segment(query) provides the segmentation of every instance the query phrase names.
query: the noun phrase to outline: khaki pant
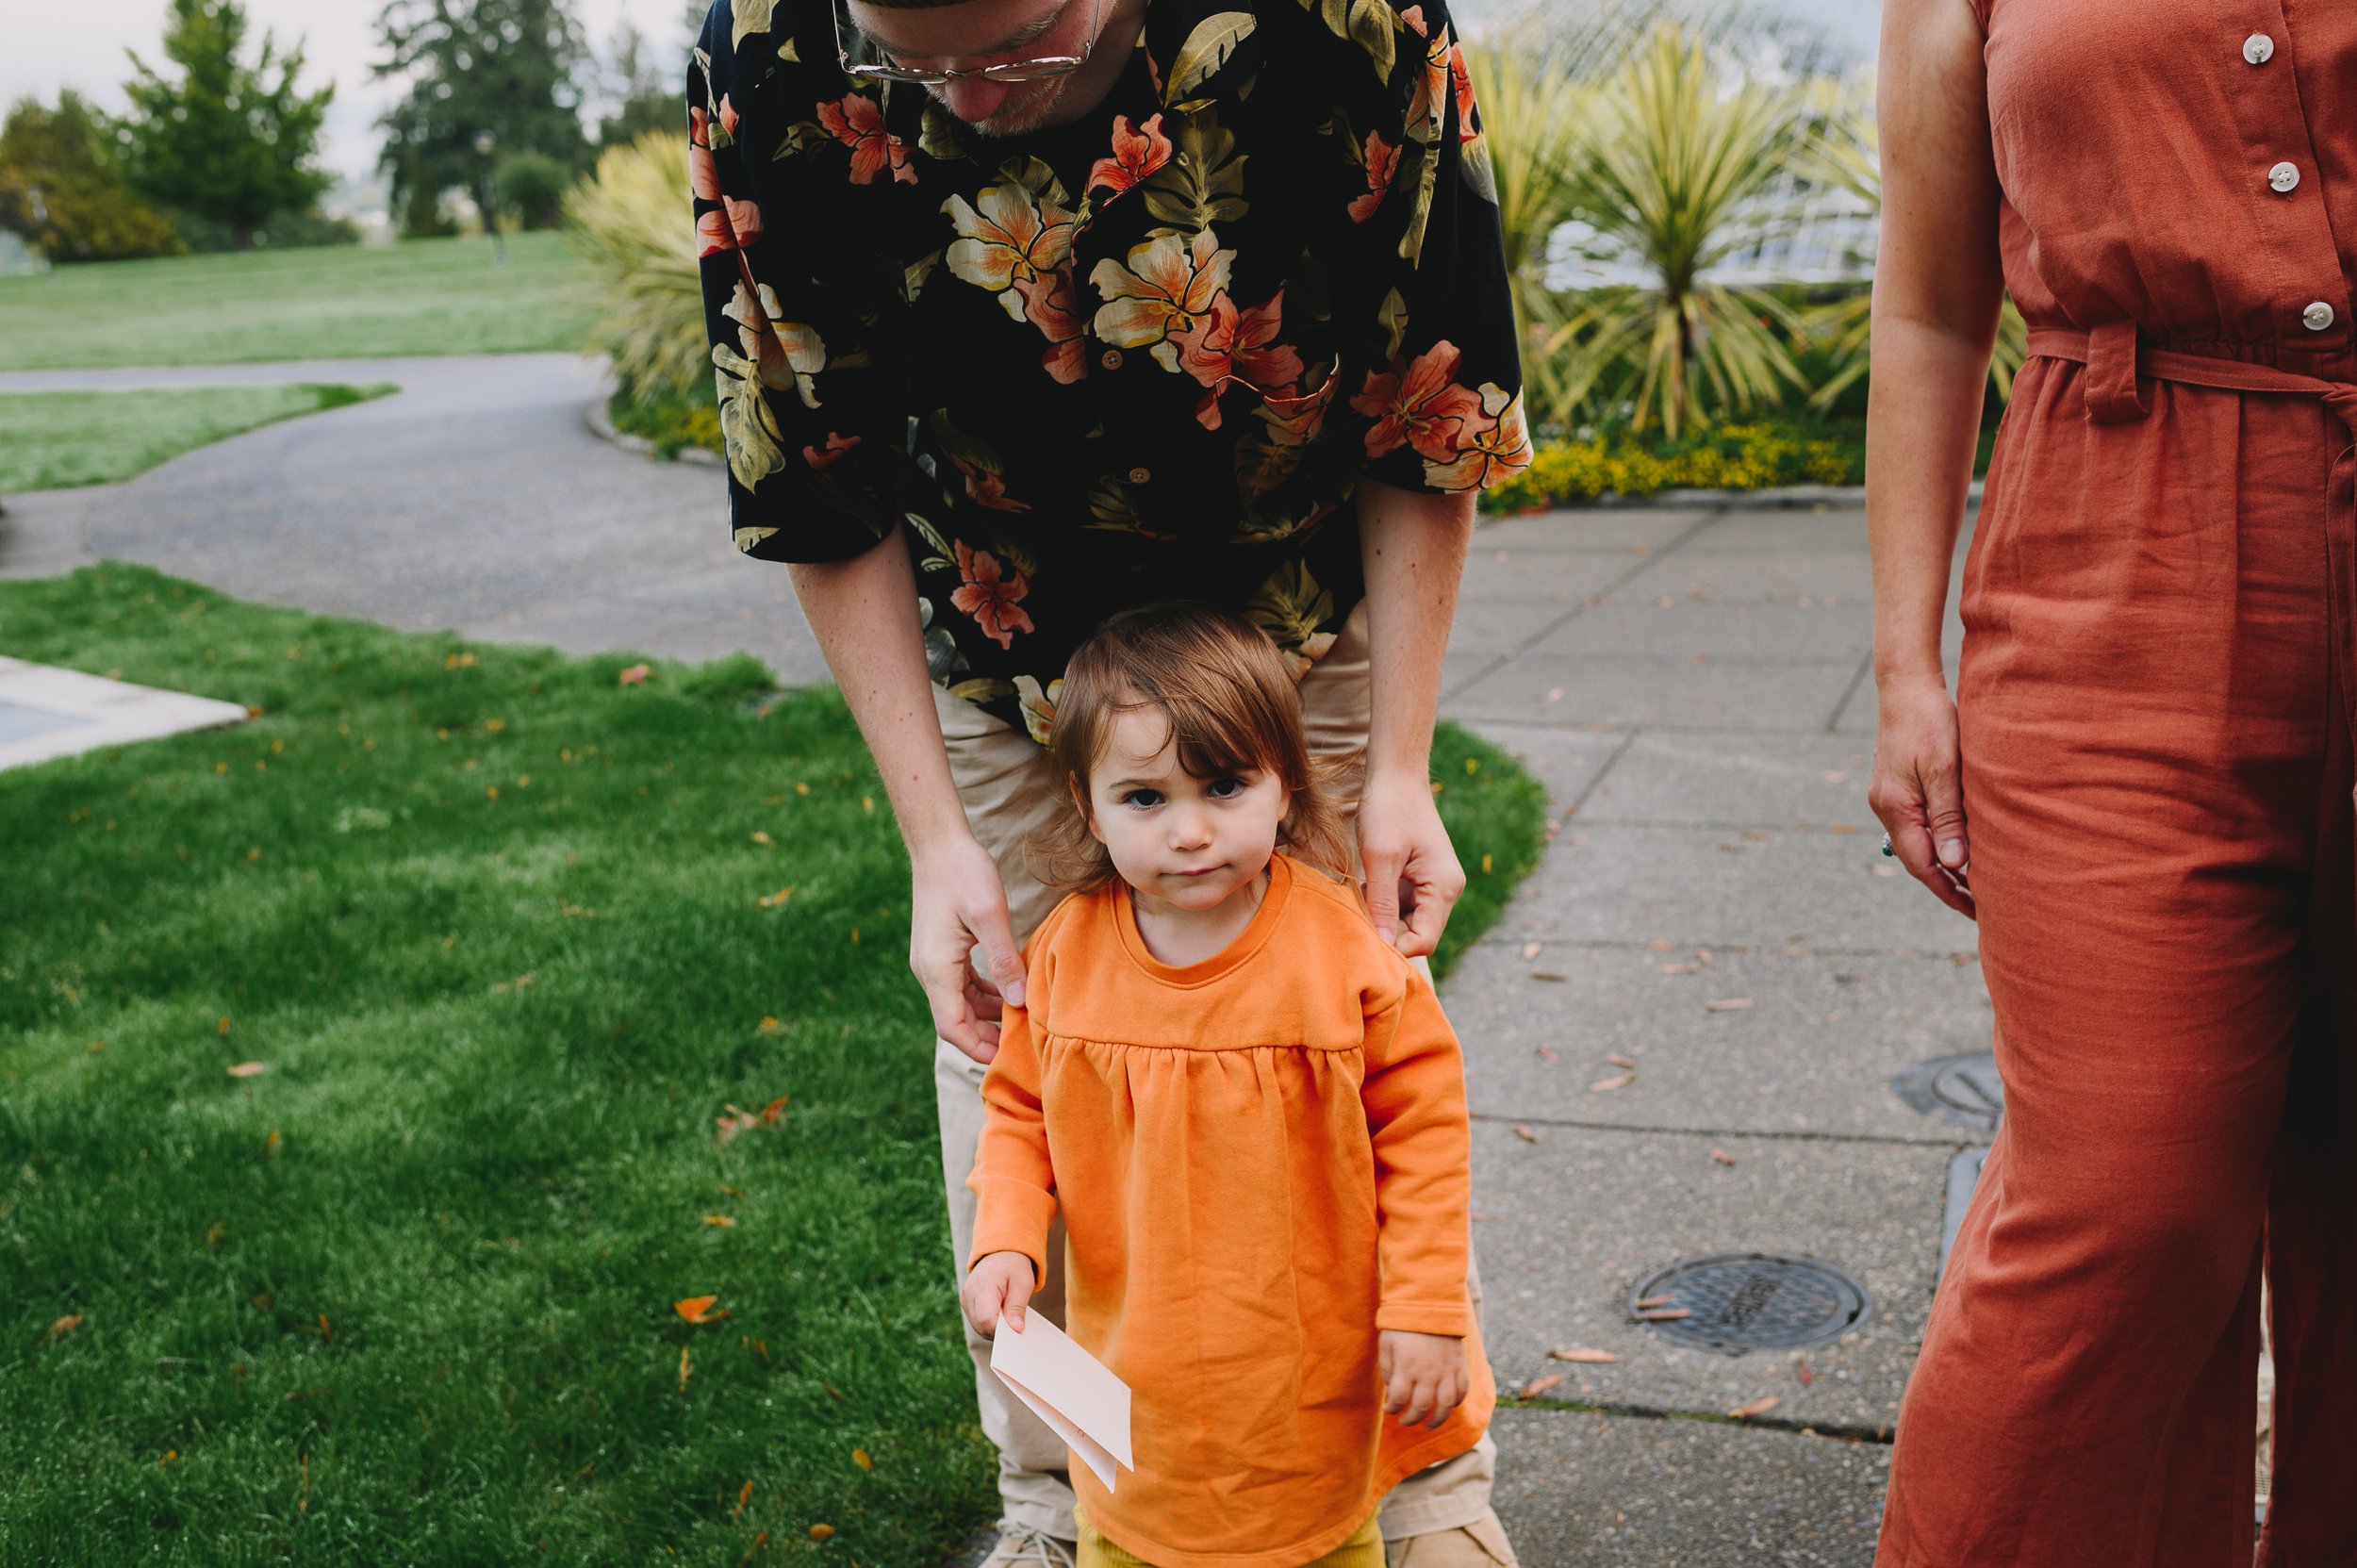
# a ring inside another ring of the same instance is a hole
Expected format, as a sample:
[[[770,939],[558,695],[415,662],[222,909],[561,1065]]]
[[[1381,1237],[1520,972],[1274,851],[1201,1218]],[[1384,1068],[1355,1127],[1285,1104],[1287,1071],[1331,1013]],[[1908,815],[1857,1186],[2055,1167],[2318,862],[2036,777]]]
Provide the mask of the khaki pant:
[[[936,686],[934,692],[951,769],[972,830],[1002,873],[1017,942],[1026,940],[1061,897],[1037,882],[1024,859],[1023,841],[1060,811],[1063,792],[1047,751],[1021,732]],[[1066,1446],[988,1371],[989,1343],[966,1326],[967,1345],[975,1362],[981,1427],[1000,1455],[1000,1490],[1006,1524],[1076,1541]],[[1348,618],[1334,645],[1300,681],[1307,734],[1313,755],[1342,759],[1364,752],[1371,714],[1366,610],[1363,602]],[[1400,1481],[1383,1504],[1377,1521],[1383,1538],[1395,1540],[1464,1527],[1488,1514],[1495,1460],[1494,1443],[1486,1433],[1475,1448]],[[974,1233],[977,1199],[967,1186],[981,1130],[983,1066],[946,1041],[937,1041],[935,1069],[938,1112],[955,1267],[961,1279]],[[1063,1318],[1063,1229],[1060,1220],[1050,1233],[1047,1279],[1030,1306],[1061,1326]],[[1482,1301],[1477,1269],[1468,1269],[1468,1292],[1478,1321]],[[1358,776],[1354,771],[1338,784],[1346,807],[1356,806]]]

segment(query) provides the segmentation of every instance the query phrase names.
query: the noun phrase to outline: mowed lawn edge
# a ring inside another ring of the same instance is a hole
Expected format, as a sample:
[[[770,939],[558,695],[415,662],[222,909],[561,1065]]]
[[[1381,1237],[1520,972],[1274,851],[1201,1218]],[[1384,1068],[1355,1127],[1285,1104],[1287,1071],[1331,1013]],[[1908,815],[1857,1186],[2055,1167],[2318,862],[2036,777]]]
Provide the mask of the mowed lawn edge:
[[[481,236],[74,264],[40,273],[0,278],[0,371],[165,366],[579,350],[595,312],[586,271],[558,231],[506,236],[503,255]],[[135,310],[136,330],[109,330]]]
[[[832,689],[777,692],[750,657],[696,667],[613,654],[585,659],[255,606],[136,567],[0,585],[0,652],[224,698],[261,710],[248,724],[2,773],[0,781],[0,1561],[740,1561],[838,1556],[872,1568],[932,1568],[996,1509],[949,1289],[925,1009],[905,971],[907,865],[858,734]],[[1444,726],[1434,770],[1474,885],[1451,931],[1452,952],[1478,933],[1543,842],[1543,794],[1502,755]],[[673,1303],[717,1296],[701,1325]]]
[[[338,384],[296,383],[277,386],[236,386],[0,392],[0,494],[114,483],[130,479],[187,452],[272,423],[363,402],[399,390],[389,382],[357,387]]]

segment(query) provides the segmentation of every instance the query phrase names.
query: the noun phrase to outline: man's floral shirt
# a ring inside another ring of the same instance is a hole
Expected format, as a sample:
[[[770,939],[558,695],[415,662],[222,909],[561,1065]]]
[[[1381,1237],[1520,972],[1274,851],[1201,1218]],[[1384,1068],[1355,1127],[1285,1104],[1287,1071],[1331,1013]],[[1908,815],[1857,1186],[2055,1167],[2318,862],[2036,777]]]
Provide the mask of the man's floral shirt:
[[[933,679],[1045,740],[1067,656],[1112,612],[1158,598],[1195,597],[1239,611],[1269,631],[1299,674],[1323,652],[1363,590],[1352,489],[1361,472],[1411,491],[1470,491],[1508,478],[1530,458],[1498,215],[1471,86],[1443,0],[1151,0],[1144,34],[1108,100],[1077,123],[999,140],[975,133],[915,87],[852,87],[840,68],[830,0],[717,0],[698,46],[687,90],[694,211],[738,548],[778,562],[846,560],[904,527],[915,564]]]

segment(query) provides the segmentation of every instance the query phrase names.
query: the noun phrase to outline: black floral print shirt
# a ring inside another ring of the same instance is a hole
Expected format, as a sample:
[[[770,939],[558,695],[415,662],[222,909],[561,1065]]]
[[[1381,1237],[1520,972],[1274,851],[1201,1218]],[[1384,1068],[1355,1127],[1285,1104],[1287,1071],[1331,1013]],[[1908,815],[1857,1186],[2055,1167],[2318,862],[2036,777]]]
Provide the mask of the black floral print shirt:
[[[830,0],[717,0],[695,54],[688,94],[695,220],[738,548],[764,560],[846,560],[905,527],[916,568],[932,676],[1045,742],[1064,661],[1109,613],[1156,598],[1193,596],[1243,612],[1272,634],[1299,675],[1323,652],[1363,590],[1352,492],[1361,472],[1412,491],[1470,491],[1511,476],[1530,457],[1498,214],[1470,83],[1442,0],[1152,0],[1139,44],[1107,102],[1077,123],[998,140],[975,133],[915,87],[853,88],[840,68]]]

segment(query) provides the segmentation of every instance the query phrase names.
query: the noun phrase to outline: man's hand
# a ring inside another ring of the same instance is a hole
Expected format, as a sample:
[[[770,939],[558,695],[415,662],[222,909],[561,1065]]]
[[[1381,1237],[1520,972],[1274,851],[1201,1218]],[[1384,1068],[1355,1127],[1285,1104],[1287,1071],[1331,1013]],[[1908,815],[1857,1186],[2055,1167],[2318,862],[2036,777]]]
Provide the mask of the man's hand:
[[[963,1284],[961,1296],[964,1314],[977,1332],[986,1339],[993,1338],[1002,1317],[1017,1334],[1025,1329],[1025,1309],[1033,1289],[1035,1273],[1031,1261],[1020,1252],[1003,1251],[986,1255],[975,1264]]]
[[[1423,1424],[1434,1429],[1466,1398],[1471,1387],[1462,1338],[1388,1329],[1380,1331],[1378,1342],[1379,1369],[1386,1390],[1384,1412],[1398,1414],[1403,1428]],[[1030,1264],[1025,1261],[1026,1279]]]
[[[910,967],[925,990],[938,1035],[979,1062],[987,1063],[997,1053],[1001,1002],[1024,1006],[1025,966],[1014,936],[1003,881],[989,855],[970,834],[961,834],[913,857],[913,895]],[[982,950],[988,972],[978,972],[971,958],[978,945]]]
[[[1466,877],[1436,809],[1428,780],[1421,777],[1384,778],[1369,775],[1357,819],[1367,911],[1381,935],[1406,957],[1429,955],[1436,948],[1453,906],[1464,889]]]

